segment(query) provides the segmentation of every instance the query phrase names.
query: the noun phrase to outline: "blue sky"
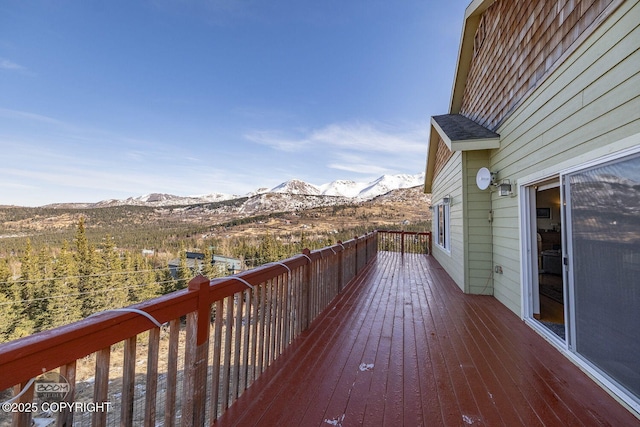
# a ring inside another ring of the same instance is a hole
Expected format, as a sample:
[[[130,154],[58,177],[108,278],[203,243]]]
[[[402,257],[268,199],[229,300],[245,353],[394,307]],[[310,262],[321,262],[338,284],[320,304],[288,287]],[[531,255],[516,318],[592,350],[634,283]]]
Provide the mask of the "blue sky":
[[[88,202],[160,192],[181,195],[220,193],[243,194],[261,187],[271,187],[294,177],[318,185],[338,179],[369,181],[385,174],[424,172],[430,115],[447,113],[466,0],[443,1],[409,0],[394,2],[373,0],[271,1],[243,0],[150,0],[146,1],[38,0],[30,1],[8,0],[0,3],[0,204],[36,206],[57,202]]]

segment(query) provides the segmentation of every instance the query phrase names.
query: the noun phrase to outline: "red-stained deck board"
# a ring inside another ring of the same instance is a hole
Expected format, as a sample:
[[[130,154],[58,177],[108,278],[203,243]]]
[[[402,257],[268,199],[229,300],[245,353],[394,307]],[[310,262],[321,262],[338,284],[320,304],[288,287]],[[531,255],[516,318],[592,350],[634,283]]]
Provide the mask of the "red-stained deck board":
[[[434,259],[427,256],[380,252],[377,258],[343,292],[297,341],[225,412],[215,425],[381,426],[490,425],[524,426],[547,425],[640,425],[640,421],[619,404],[548,343],[493,297],[464,295]]]

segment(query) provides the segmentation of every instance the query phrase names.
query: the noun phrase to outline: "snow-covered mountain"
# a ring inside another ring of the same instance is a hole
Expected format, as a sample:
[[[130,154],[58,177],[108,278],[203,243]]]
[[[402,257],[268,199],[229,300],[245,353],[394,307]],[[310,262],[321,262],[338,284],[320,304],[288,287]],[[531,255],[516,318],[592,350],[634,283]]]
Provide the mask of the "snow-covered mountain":
[[[387,193],[392,190],[418,186],[423,184],[425,176],[423,172],[422,174],[410,175],[406,174],[392,175],[384,175],[371,183],[359,193],[358,197],[362,199],[370,199]]]
[[[314,185],[305,182],[297,179],[293,179],[285,182],[275,187],[268,191],[270,193],[280,193],[302,195],[321,195],[322,193],[319,188]]]
[[[323,195],[332,196],[340,196],[353,198],[358,197],[361,191],[369,185],[365,183],[358,183],[354,181],[348,180],[337,180],[330,183],[325,184],[319,187]]]
[[[264,197],[270,195],[278,196],[279,204],[287,202],[281,198],[289,196],[315,196],[302,202],[303,197],[292,197],[291,203],[296,199],[296,207],[306,206],[310,203],[320,206],[330,204],[343,203],[347,200],[352,199],[359,201],[369,200],[394,190],[414,187],[422,185],[424,181],[424,173],[412,174],[384,175],[371,182],[358,182],[347,180],[338,180],[318,186],[296,179],[290,180],[270,189],[266,188],[260,188],[244,196],[250,200],[246,203],[251,204],[251,200],[255,198],[253,204],[272,203],[276,198]],[[86,207],[101,207],[125,205],[163,207],[183,205],[190,205],[220,202],[242,198],[243,196],[214,193],[205,195],[189,196],[179,196],[161,193],[152,193],[145,195],[121,200],[111,199],[92,204],[82,204]],[[71,204],[56,204],[49,207],[67,207]],[[329,200],[320,200],[324,197]]]
[[[240,196],[229,195],[218,193],[214,193],[205,195],[191,196],[177,196],[169,194],[157,193],[153,193],[142,196],[133,197],[123,200],[110,199],[96,203],[94,207],[102,207],[120,205],[145,206],[165,206],[186,205],[219,202],[239,198]]]
[[[359,183],[351,180],[337,180],[323,185],[317,186],[298,180],[291,180],[283,183],[267,191],[273,193],[282,193],[306,195],[313,195],[336,196],[368,200],[396,189],[408,188],[422,185],[424,181],[424,173],[412,175],[408,174],[388,175],[384,175],[371,182],[363,182]]]

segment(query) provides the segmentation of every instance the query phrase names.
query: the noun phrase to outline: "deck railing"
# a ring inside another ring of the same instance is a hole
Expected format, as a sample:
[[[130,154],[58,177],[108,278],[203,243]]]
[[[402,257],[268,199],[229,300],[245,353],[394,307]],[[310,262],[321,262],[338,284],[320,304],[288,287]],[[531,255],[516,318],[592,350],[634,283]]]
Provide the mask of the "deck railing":
[[[395,231],[378,231],[378,250],[396,252],[406,253],[431,254],[431,232],[417,232]]]
[[[318,250],[307,251],[281,262],[272,263],[229,277],[211,280],[199,275],[190,281],[188,288],[119,310],[103,312],[75,323],[0,345],[0,425],[30,426],[33,419],[55,417],[57,425],[93,425],[198,426],[211,424],[258,378],[331,302],[334,298],[375,256],[378,250],[411,250],[429,248],[429,233],[401,233],[380,231]],[[59,393],[47,393],[44,386],[59,387]]]

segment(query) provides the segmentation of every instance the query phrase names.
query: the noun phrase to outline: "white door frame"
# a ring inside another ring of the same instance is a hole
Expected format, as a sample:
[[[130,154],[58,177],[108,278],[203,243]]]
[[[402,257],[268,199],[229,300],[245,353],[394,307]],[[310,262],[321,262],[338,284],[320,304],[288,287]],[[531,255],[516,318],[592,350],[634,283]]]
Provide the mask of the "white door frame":
[[[536,185],[542,183],[553,180],[560,180],[560,176],[557,172],[544,176],[539,176],[535,179],[529,180],[520,180],[518,189],[520,214],[521,270],[521,316],[523,320],[547,339],[566,351],[568,340],[562,339],[534,318],[534,314],[539,307],[538,257],[537,250],[536,199]],[[564,306],[565,314],[565,336],[568,335],[567,326],[567,305],[565,302]],[[561,221],[564,221],[564,208],[561,192]],[[566,280],[565,267],[563,264],[563,285],[566,292]],[[564,255],[564,223],[562,227],[563,235],[563,257]]]

